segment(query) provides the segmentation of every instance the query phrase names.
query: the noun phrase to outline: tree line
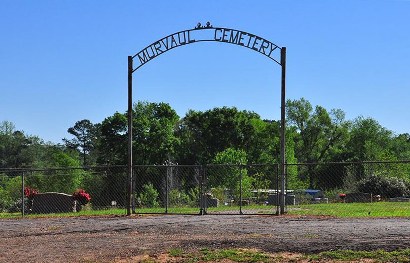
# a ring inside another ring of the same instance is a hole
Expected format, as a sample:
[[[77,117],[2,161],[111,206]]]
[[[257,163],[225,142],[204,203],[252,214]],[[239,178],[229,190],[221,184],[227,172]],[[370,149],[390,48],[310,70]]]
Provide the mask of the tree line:
[[[234,107],[221,107],[203,111],[190,110],[181,118],[168,103],[139,102],[133,105],[133,147],[134,165],[160,165],[168,163],[187,165],[220,163],[243,164],[279,164],[280,148],[280,121],[263,119],[255,112],[238,109]],[[339,109],[328,110],[321,106],[314,106],[307,100],[302,98],[297,100],[287,100],[286,105],[286,159],[289,164],[304,163],[308,164],[303,172],[294,167],[287,168],[289,189],[306,188],[341,188],[348,178],[348,172],[331,170],[331,165],[323,166],[322,163],[357,162],[373,160],[387,161],[410,160],[410,137],[409,133],[397,134],[381,126],[374,118],[357,117],[353,120],[346,120],[344,111]],[[110,166],[127,164],[127,113],[115,112],[112,116],[108,116],[100,123],[93,123],[86,119],[78,121],[66,130],[71,137],[63,139],[61,144],[46,143],[39,137],[25,134],[8,121],[0,122],[0,168],[36,168],[55,167]],[[259,174],[260,178],[249,182],[254,188],[257,183],[266,182],[266,188],[270,187],[268,180],[270,175]],[[396,173],[406,182],[410,181],[410,172],[408,168]],[[320,173],[334,176],[333,180],[325,183],[318,181]],[[105,182],[101,182],[101,189],[114,184],[115,178],[107,178]],[[235,185],[228,177],[221,181],[215,180],[213,184]],[[74,174],[72,181],[79,185],[83,175]],[[154,181],[147,178],[140,182],[140,188]],[[357,181],[363,179],[359,170],[352,179]],[[71,185],[66,191],[75,191],[75,186]],[[153,185],[158,189],[160,182]],[[40,181],[33,184],[41,185]],[[47,182],[44,187],[51,184]]]
[[[217,154],[229,148],[245,151],[247,163],[258,164],[279,163],[280,135],[280,121],[264,120],[255,112],[238,109],[234,107],[224,107],[203,111],[190,110],[181,119],[168,103],[137,102],[133,108],[133,134],[134,164],[142,165],[163,164],[167,161],[184,165],[212,163]],[[347,162],[373,160],[410,160],[410,137],[409,133],[397,134],[381,126],[375,119],[360,117],[353,120],[346,120],[344,111],[337,109],[328,110],[321,106],[312,106],[310,102],[303,98],[298,100],[288,100],[286,104],[286,116],[287,126],[286,133],[287,163]],[[37,136],[27,135],[16,129],[12,122],[4,121],[0,124],[0,168],[47,167],[105,165],[123,165],[127,163],[127,113],[116,112],[99,123],[93,123],[88,120],[80,120],[66,130],[71,138],[62,138],[62,144],[47,143]]]

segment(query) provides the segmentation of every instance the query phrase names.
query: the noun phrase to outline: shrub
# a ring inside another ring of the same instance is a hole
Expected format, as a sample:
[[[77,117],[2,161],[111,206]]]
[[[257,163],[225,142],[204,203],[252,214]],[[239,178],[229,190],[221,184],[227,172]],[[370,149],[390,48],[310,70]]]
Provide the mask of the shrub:
[[[172,189],[169,193],[169,205],[172,206],[188,206],[191,200],[190,201],[190,196],[183,192],[176,189]]]
[[[359,192],[369,193],[381,195],[382,197],[387,198],[402,197],[410,194],[409,187],[409,183],[400,178],[392,177],[386,177],[378,175],[372,175],[364,179],[359,182],[357,188]]]
[[[159,194],[157,190],[154,187],[152,183],[148,183],[150,184],[145,184],[143,187],[143,189],[139,196],[139,201],[140,201],[142,206],[150,208],[159,206],[158,199]]]
[[[0,186],[0,212],[5,212],[12,206],[13,202],[12,198],[9,196],[8,192],[3,189]]]
[[[0,212],[21,211],[21,202],[22,204],[21,197],[21,178],[16,176],[17,177],[9,177],[0,175]]]
[[[188,195],[190,199],[190,201],[188,205],[192,207],[199,206],[199,199],[200,191],[199,187],[194,187],[196,188],[190,188],[192,189],[188,190]]]

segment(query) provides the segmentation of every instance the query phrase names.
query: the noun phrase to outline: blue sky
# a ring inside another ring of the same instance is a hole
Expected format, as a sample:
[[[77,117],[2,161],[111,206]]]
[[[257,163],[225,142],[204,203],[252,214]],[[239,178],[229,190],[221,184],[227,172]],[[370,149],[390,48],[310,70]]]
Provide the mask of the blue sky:
[[[335,108],[342,109],[349,120],[361,116],[374,118],[383,126],[396,133],[410,133],[410,112],[407,107],[410,99],[410,1],[402,0],[303,0],[219,1],[215,0],[199,1],[119,1],[97,0],[82,1],[64,0],[34,1],[0,0],[0,121],[11,121],[28,135],[36,135],[47,141],[61,144],[61,139],[69,136],[66,130],[79,120],[88,119],[95,123],[117,112],[125,112],[127,107],[127,56],[135,54],[150,44],[177,31],[194,28],[197,23],[210,21],[213,26],[233,28],[253,33],[287,49],[287,99],[307,98],[313,105],[320,105],[329,110]],[[268,119],[280,120],[280,66],[258,53],[242,47],[213,42],[188,45],[171,50],[149,62],[134,73],[134,101],[168,102],[182,118],[189,109],[205,110],[223,106],[235,106],[242,110],[251,110]]]

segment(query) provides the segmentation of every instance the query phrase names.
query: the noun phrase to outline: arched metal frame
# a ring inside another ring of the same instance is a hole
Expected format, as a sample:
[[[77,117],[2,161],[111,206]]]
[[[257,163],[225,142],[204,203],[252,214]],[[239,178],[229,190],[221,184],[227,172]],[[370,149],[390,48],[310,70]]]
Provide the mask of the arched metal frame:
[[[281,182],[280,186],[281,190],[280,201],[280,214],[285,214],[286,176],[286,171],[285,167],[286,161],[285,130],[285,124],[286,76],[286,47],[280,47],[265,39],[254,34],[239,30],[228,28],[214,27],[208,22],[204,27],[199,23],[194,29],[190,29],[177,32],[167,36],[149,45],[133,56],[128,56],[128,157],[128,173],[127,196],[127,215],[131,214],[133,200],[132,196],[133,186],[133,177],[132,130],[132,125],[133,121],[132,110],[133,103],[132,96],[133,91],[132,80],[133,82],[132,74],[139,68],[158,56],[172,49],[189,44],[204,42],[219,42],[233,44],[251,49],[265,56],[274,61],[281,66],[282,70],[281,75],[281,125],[280,170]],[[137,63],[134,67],[134,59]]]

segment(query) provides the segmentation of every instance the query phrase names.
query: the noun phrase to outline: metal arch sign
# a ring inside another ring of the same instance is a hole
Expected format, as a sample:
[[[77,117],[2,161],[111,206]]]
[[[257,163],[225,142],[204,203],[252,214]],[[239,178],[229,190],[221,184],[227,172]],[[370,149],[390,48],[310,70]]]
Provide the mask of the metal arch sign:
[[[274,52],[281,49],[280,47],[262,37],[244,31],[228,28],[218,27],[214,27],[208,22],[205,26],[201,26],[200,22],[194,29],[180,31],[167,36],[149,45],[137,53],[132,57],[135,64],[136,64],[131,71],[133,72],[153,59],[166,52],[177,47],[200,42],[219,42],[233,44],[251,49],[273,60],[281,66],[280,57],[280,52]]]
[[[131,210],[135,214],[135,207],[133,191],[133,155],[132,151],[133,137],[133,133],[132,129],[133,119],[132,113],[133,109],[132,95],[133,91],[132,84],[132,76],[135,71],[153,59],[166,52],[174,48],[194,43],[205,42],[219,42],[237,45],[253,50],[265,56],[274,61],[281,66],[281,112],[280,169],[281,179],[279,204],[280,202],[280,214],[285,214],[286,172],[285,168],[286,160],[285,151],[286,153],[285,136],[285,91],[286,63],[286,47],[280,47],[265,39],[254,34],[239,30],[228,28],[218,27],[214,27],[208,22],[203,27],[199,22],[194,29],[180,31],[162,38],[146,47],[139,52],[132,56],[128,56],[128,109],[127,113],[128,117],[128,173],[127,196],[126,204],[127,208],[127,215],[131,215]],[[134,68],[134,60],[137,64]]]

